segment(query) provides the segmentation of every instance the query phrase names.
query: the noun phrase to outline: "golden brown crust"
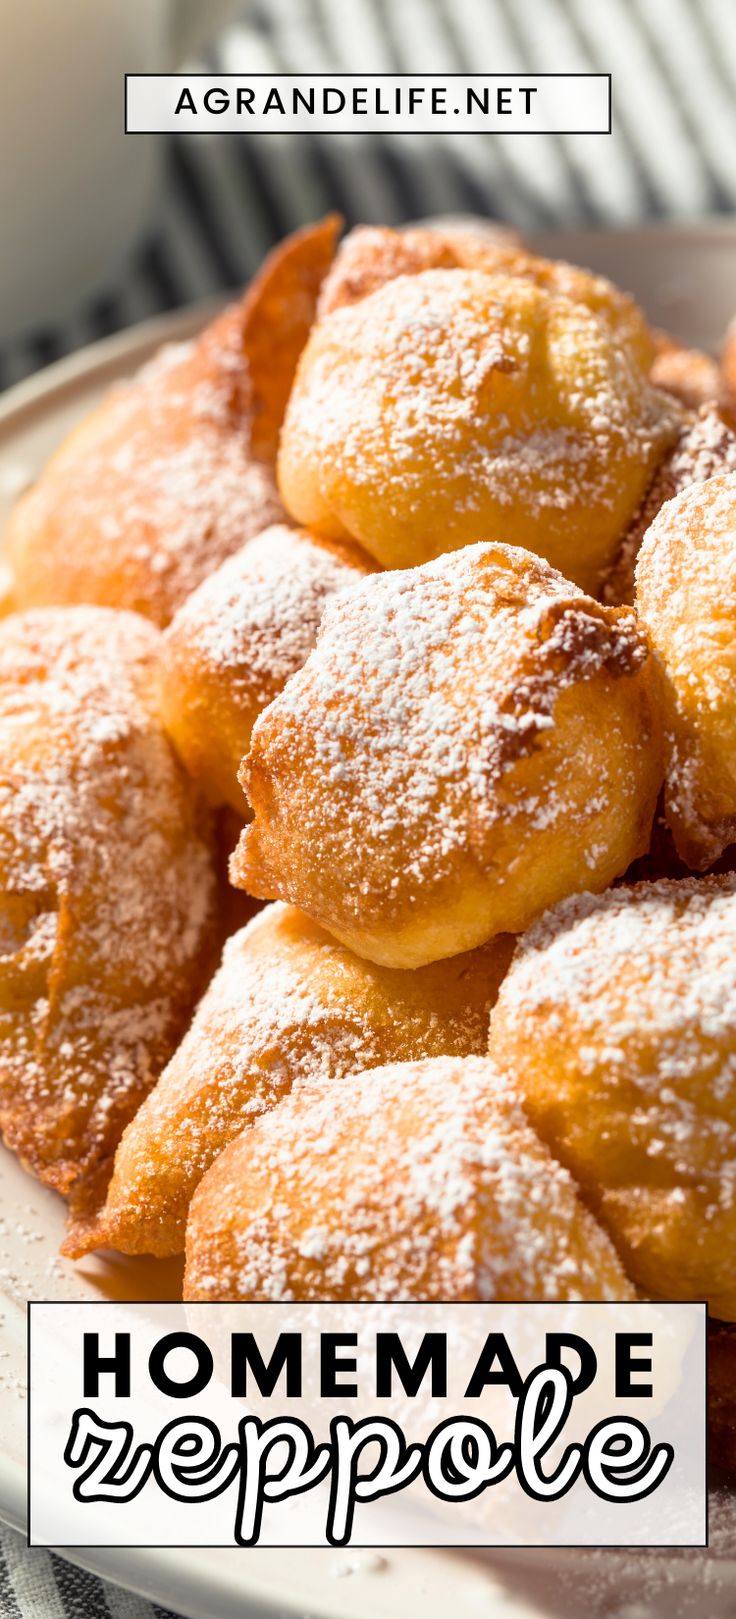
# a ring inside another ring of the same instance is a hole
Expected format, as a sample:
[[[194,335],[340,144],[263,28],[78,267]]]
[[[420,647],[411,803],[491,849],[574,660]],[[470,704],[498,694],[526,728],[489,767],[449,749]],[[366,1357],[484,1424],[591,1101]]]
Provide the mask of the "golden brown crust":
[[[636,571],[637,607],[661,667],[667,750],[665,809],[679,855],[694,870],[710,866],[736,838],[736,710],[733,699],[736,676],[736,612],[733,583],[736,573],[736,471],[688,487],[660,510],[642,545]]]
[[[720,398],[720,377],[718,363],[713,357],[701,351],[686,348],[664,332],[655,332],[654,337],[657,350],[650,371],[650,378],[654,386],[671,394],[689,410],[696,411],[705,406],[717,406]]]
[[[351,1073],[330,1086],[303,1087],[233,1143],[205,1177],[193,1201],[187,1228],[186,1299],[416,1299],[434,1301],[632,1298],[633,1291],[607,1238],[577,1197],[572,1180],[533,1134],[515,1095],[488,1061],[442,1058]]]
[[[222,963],[199,1006],[192,1025],[147,1102],[141,1108],[120,1145],[106,1204],[94,1225],[75,1229],[64,1250],[76,1255],[96,1246],[113,1246],[128,1252],[176,1253],[182,1248],[187,1209],[198,1183],[215,1158],[244,1127],[283,1101],[291,1087],[404,1057],[483,1052],[490,1010],[511,953],[512,942],[504,937],[484,949],[415,973],[395,972],[358,960],[292,907],[271,906],[227,944]]]
[[[605,278],[563,261],[548,260],[528,251],[510,229],[482,223],[440,223],[399,229],[380,226],[360,226],[349,232],[342,242],[320,291],[318,316],[359,301],[401,275],[416,275],[432,269],[471,269],[491,275],[511,275],[582,304],[595,313],[602,314],[623,341],[634,346],[641,364],[647,369],[658,354],[656,341],[635,301]]]
[[[57,450],[36,484],[17,504],[4,537],[4,550],[14,576],[13,599],[16,607],[87,602],[136,610],[163,626],[190,592],[228,556],[284,513],[274,484],[273,469],[278,431],[298,356],[313,316],[319,283],[331,256],[339,222],[332,218],[289,239],[270,257],[242,299],[215,319],[194,343],[165,348],[134,380],[115,389]]]
[[[604,583],[601,599],[616,605],[632,605],[635,600],[635,571],[638,555],[645,535],[664,505],[690,485],[702,483],[722,472],[736,472],[736,434],[715,406],[707,405],[684,424],[675,444],[664,457],[624,537],[618,556]]]
[[[250,396],[241,343],[241,308],[236,306],[219,317],[196,344],[166,350],[132,382],[116,388],[55,453],[37,483],[16,505],[3,540],[14,575],[14,600],[19,607],[86,602],[135,610],[163,626],[194,587],[247,539],[283,515],[270,468],[252,458],[248,443]]]
[[[283,426],[278,465],[279,487],[288,510],[299,521],[327,535],[354,538],[385,567],[406,567],[493,535],[541,554],[582,587],[595,593],[658,463],[680,427],[677,406],[650,386],[635,345],[613,330],[605,316],[541,280],[464,268],[430,270],[392,280],[359,301],[327,313],[315,325],[301,359]]]
[[[298,361],[314,320],[320,288],[331,263],[342,224],[339,214],[331,214],[315,225],[308,225],[290,235],[270,253],[245,295],[243,307],[242,342],[247,362],[251,397],[250,420],[250,445],[253,455],[271,465],[275,464],[281,426]]]
[[[241,777],[255,815],[230,863],[234,881],[259,897],[290,899],[360,954],[396,967],[411,967],[476,946],[499,931],[521,931],[548,903],[577,888],[603,888],[646,848],[661,774],[661,739],[653,664],[632,613],[592,603],[529,552],[480,544],[408,572],[377,574],[329,604],[315,651],[256,724]]]
[[[454,224],[352,231],[337,253],[334,215],[279,246],[243,298],[189,344],[166,350],[79,426],[13,514],[0,564],[0,837],[0,1129],[30,1170],[71,1202],[70,1256],[110,1244],[125,1253],[176,1254],[187,1234],[189,1298],[633,1298],[635,1289],[711,1303],[711,1427],[716,1461],[736,1472],[735,1103],[736,1015],[736,430],[736,335],[728,332],[721,365],[650,330],[635,303],[603,278],[532,254],[508,234]],[[688,869],[717,862],[725,878],[693,880]],[[282,497],[311,533],[283,523]],[[226,856],[240,890],[222,884]]]
[[[154,702],[158,634],[142,619],[97,608],[76,608],[10,617],[0,630],[0,840],[2,956],[0,960],[0,1123],[6,1140],[33,1173],[68,1197],[79,1212],[99,1196],[120,1134],[176,1045],[210,970],[215,938],[215,879],[209,835],[202,813],[163,733]]]
[[[489,1049],[492,1059],[514,1075],[533,1126],[574,1176],[591,1208],[608,1231],[632,1280],[646,1293],[672,1299],[701,1299],[722,1319],[736,1320],[736,1282],[732,1256],[736,1239],[736,1167],[732,1148],[736,1111],[732,1078],[736,1057],[736,877],[651,882],[569,899],[549,912],[520,941],[491,1018]]]
[[[373,570],[374,564],[355,547],[337,545],[283,525],[273,525],[219,567],[182,605],[165,632],[161,673],[161,701],[163,721],[187,770],[214,804],[228,803],[245,818],[249,809],[237,776],[257,717],[304,662],[316,638],[323,609],[330,598]]]
[[[517,264],[525,257],[518,241],[503,227],[498,231],[459,226],[414,226],[401,229],[372,225],[361,225],[352,229],[343,239],[321,289],[318,304],[318,317],[359,301],[400,275],[415,275],[431,269],[476,268],[495,274]]]

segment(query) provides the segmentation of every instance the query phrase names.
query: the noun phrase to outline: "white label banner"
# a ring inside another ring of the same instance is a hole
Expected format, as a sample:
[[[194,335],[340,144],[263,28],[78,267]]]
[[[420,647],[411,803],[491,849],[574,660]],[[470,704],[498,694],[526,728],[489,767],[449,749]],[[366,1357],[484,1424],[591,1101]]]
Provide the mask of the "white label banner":
[[[611,77],[607,74],[475,75],[344,75],[193,74],[127,74],[125,85],[125,128],[128,133],[159,132],[212,133],[216,132],[445,133],[610,133],[611,124]]]
[[[705,1440],[705,1306],[694,1304],[82,1304],[32,1303],[30,1307],[30,1537],[32,1544],[81,1545],[436,1545],[706,1545]]]

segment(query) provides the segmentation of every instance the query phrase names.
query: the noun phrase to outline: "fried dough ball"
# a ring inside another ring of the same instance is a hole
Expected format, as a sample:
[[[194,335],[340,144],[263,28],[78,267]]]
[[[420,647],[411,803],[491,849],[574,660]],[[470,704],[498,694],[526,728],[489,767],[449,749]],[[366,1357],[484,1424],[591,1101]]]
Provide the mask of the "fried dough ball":
[[[162,718],[185,766],[215,804],[229,803],[245,817],[248,807],[237,777],[256,717],[303,664],[314,643],[326,600],[372,570],[373,564],[354,547],[338,546],[282,525],[274,525],[221,565],[181,607],[165,633],[161,688]]]
[[[713,863],[736,836],[736,471],[690,487],[662,508],[643,541],[636,570],[637,607],[664,675],[664,710],[667,745],[665,810],[679,854],[691,868],[703,869]]]
[[[350,1073],[335,1085],[302,1087],[233,1143],[209,1171],[193,1200],[187,1231],[186,1299],[468,1301],[626,1299],[635,1296],[608,1239],[579,1199],[571,1178],[535,1136],[517,1100],[487,1060],[444,1058]]]
[[[113,1246],[126,1252],[177,1253],[183,1248],[187,1211],[196,1186],[219,1152],[248,1125],[280,1103],[292,1087],[400,1058],[483,1052],[486,1044],[489,1013],[511,953],[512,942],[506,937],[478,951],[415,973],[395,972],[359,961],[294,908],[270,906],[227,943],[222,962],[179,1049],[121,1141],[105,1208],[93,1227],[73,1233],[65,1251],[77,1254],[95,1246]]]
[[[649,883],[568,899],[540,920],[519,943],[492,1017],[489,1048],[492,1058],[515,1075],[533,1126],[574,1176],[591,1208],[611,1235],[629,1275],[645,1291],[665,1298],[706,1300],[716,1316],[736,1320],[736,1160],[733,1147],[736,1124],[736,876]]]
[[[720,395],[720,377],[718,362],[705,352],[684,347],[666,333],[655,333],[657,351],[650,370],[650,379],[655,386],[671,394],[690,410],[697,410],[703,406],[717,405]]]
[[[653,664],[632,611],[601,608],[531,553],[490,543],[465,549],[413,570],[373,575],[327,605],[315,651],[256,723],[240,776],[255,814],[230,863],[233,881],[258,897],[292,900],[359,954],[394,967],[413,967],[475,947],[500,931],[521,931],[550,903],[575,889],[603,889],[646,848],[663,769]]]
[[[27,1168],[83,1212],[94,1202],[106,1181],[119,1136],[181,1037],[213,964],[215,891],[214,861],[206,826],[189,784],[159,723],[154,700],[159,634],[136,615],[81,607],[10,616],[0,630],[0,1128]]]
[[[132,381],[116,387],[62,444],[33,488],[17,503],[3,542],[14,577],[13,598],[15,607],[87,602],[137,610],[162,626],[197,585],[247,540],[284,515],[272,473],[278,432],[297,360],[313,317],[318,287],[333,251],[337,223],[330,221],[289,239],[272,255],[241,301],[216,318],[194,342],[164,348]]]
[[[359,225],[348,232],[342,239],[320,290],[317,314],[321,317],[335,310],[358,302],[399,276],[419,274],[432,269],[478,269],[492,274],[505,273],[513,265],[527,257],[520,243],[502,229],[500,234],[482,222],[480,226],[445,224],[420,225],[403,228],[375,225]]]
[[[616,560],[604,583],[601,599],[613,605],[633,604],[635,599],[635,566],[644,536],[665,504],[690,485],[699,484],[723,472],[736,472],[736,434],[714,406],[705,406],[684,425],[675,444],[662,461],[628,529]]]
[[[270,468],[252,458],[247,438],[248,398],[241,352],[240,308],[236,307],[217,319],[198,342],[166,349],[130,382],[114,389],[91,416],[72,432],[11,515],[4,542],[14,575],[13,598],[18,607],[87,601],[136,610],[162,626],[191,591],[229,554],[283,513]]]
[[[518,277],[553,293],[560,294],[604,317],[624,343],[633,346],[644,369],[648,369],[661,349],[634,300],[603,277],[562,261],[548,260],[526,250],[509,229],[482,220],[468,223],[449,222],[398,229],[382,226],[358,226],[343,239],[323,283],[318,300],[318,315],[355,303],[400,275],[416,275],[431,269],[466,269]]]
[[[706,405],[684,423],[677,439],[660,464],[629,526],[616,559],[604,582],[601,594],[604,601],[614,605],[632,605],[635,600],[635,566],[644,536],[663,506],[690,485],[699,484],[723,472],[736,471],[736,433],[714,405]]]
[[[456,269],[399,277],[353,305],[327,314],[315,324],[299,365],[282,432],[277,476],[284,501],[293,518],[333,538],[353,537],[385,567],[408,567],[491,535],[539,553],[585,589],[595,592],[660,459],[677,432],[677,406],[650,387],[632,344],[626,344],[601,314],[524,279]]]

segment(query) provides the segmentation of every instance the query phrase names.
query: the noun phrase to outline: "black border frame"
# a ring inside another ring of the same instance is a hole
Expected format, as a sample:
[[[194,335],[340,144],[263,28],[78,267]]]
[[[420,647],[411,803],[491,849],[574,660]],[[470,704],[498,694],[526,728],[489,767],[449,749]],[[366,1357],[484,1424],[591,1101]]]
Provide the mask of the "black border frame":
[[[649,1305],[666,1308],[685,1304],[698,1306],[704,1313],[704,1468],[705,1542],[651,1543],[632,1547],[631,1542],[610,1542],[597,1546],[592,1543],[552,1543],[494,1544],[472,1543],[466,1546],[441,1541],[392,1543],[390,1550],[509,1551],[623,1550],[650,1551],[709,1550],[710,1504],[708,1486],[710,1455],[710,1440],[708,1415],[709,1361],[707,1301],[702,1300],[578,1300],[575,1307],[624,1304],[638,1307]],[[235,1550],[244,1553],[278,1549],[286,1551],[339,1550],[328,1545],[292,1544],[239,1547],[232,1541],[214,1544],[186,1541],[175,1543],[67,1543],[50,1548],[62,1552],[66,1550]],[[115,1305],[115,1300],[35,1300],[27,1300],[27,1425],[26,1488],[26,1546],[49,1547],[49,1543],[31,1541],[31,1479],[30,1475],[31,1393],[30,1367],[31,1315],[34,1306],[75,1305],[82,1308]],[[433,1303],[459,1308],[498,1303],[543,1307],[567,1301],[544,1300],[465,1301],[411,1300],[391,1301],[410,1308]],[[226,1302],[263,1306],[280,1301],[250,1300],[233,1301],[199,1300],[193,1302],[214,1308]],[[124,1304],[136,1307],[177,1304],[171,1300],[126,1300]],[[375,1550],[373,1543],[363,1543],[350,1539],[349,1550]],[[360,1307],[381,1301],[357,1300],[352,1302]],[[317,1302],[330,1306],[340,1304],[335,1300],[322,1300]]]
[[[612,133],[612,73],[586,72],[554,72],[471,74],[455,71],[444,74],[430,73],[421,75],[404,72],[364,74],[365,80],[386,79],[409,79],[421,84],[422,80],[485,77],[514,81],[532,81],[544,78],[593,78],[606,80],[608,85],[608,126],[606,130],[569,130],[489,129],[484,132],[491,136],[499,134],[552,136],[560,134],[603,135]],[[148,72],[124,74],[124,133],[131,135],[154,134],[164,135],[168,132],[153,129],[135,130],[128,129],[128,79],[148,77],[193,79],[203,77],[219,81],[264,79],[272,81],[280,77],[331,81],[358,75],[345,71],[312,74],[255,72],[248,74],[196,71],[189,73],[160,73]],[[429,137],[453,132],[449,121],[446,129],[413,129],[406,131],[386,130],[394,137],[407,134]],[[374,136],[382,131],[356,129],[348,131],[313,130],[314,136],[334,134]],[[267,131],[250,129],[245,122],[241,133],[293,135],[293,130],[279,129],[277,125]],[[219,130],[188,130],[186,134],[217,135]],[[484,133],[480,131],[456,130],[457,134]]]

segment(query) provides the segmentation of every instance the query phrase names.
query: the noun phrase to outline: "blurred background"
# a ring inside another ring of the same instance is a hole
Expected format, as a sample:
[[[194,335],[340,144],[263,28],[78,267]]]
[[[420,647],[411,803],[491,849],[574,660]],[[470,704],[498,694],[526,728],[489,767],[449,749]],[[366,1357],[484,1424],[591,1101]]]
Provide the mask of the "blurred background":
[[[295,226],[336,207],[350,224],[359,220],[398,222],[436,212],[471,212],[509,221],[527,234],[556,228],[731,216],[736,204],[736,0],[249,0],[4,0],[0,12],[0,146],[6,158],[0,190],[4,245],[0,270],[0,386],[4,386],[83,344],[151,315],[243,283],[275,240]],[[613,133],[599,136],[291,136],[286,135],[126,136],[122,133],[122,73],[173,69],[183,62],[213,71],[484,72],[609,70],[613,76]]]

